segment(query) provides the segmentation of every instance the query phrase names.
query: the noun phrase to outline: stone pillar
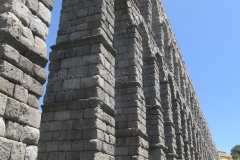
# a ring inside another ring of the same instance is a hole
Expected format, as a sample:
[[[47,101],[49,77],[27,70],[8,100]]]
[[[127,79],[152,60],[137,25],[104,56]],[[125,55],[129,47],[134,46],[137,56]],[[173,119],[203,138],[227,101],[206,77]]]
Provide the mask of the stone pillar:
[[[189,90],[188,88],[187,90],[186,99],[190,109],[193,116],[193,120],[194,118],[195,120],[196,114],[197,106],[196,108],[195,98],[194,97],[190,97]]]
[[[50,25],[51,13],[53,2],[52,0],[47,1],[43,0],[1,0],[0,3],[0,152],[1,150],[0,159],[2,160],[15,159],[13,160],[35,159],[37,158],[39,134],[39,130],[41,114],[38,108],[39,97],[43,95],[43,85],[45,82],[47,74],[44,69],[48,60],[46,56],[46,37],[48,33],[48,26]]]
[[[145,99],[146,105],[156,105],[160,106],[160,89],[159,72],[159,68],[157,63],[156,58],[149,54],[146,53],[151,53],[150,50],[145,50],[146,54],[144,54],[143,58],[144,60],[143,65],[144,63],[143,70],[143,88]],[[149,55],[151,56],[148,56]]]
[[[195,160],[194,151],[193,140],[192,125],[192,121],[189,117],[189,119],[187,119],[188,131],[188,138],[190,146],[190,148],[191,160]]]
[[[157,64],[157,61],[155,57],[151,56],[151,51],[145,50],[143,58],[144,59],[143,74],[143,80],[145,100],[147,108],[147,130],[149,146],[149,160],[155,160],[157,159],[162,160],[166,160],[165,150],[166,150],[165,142],[164,127],[163,114],[163,110],[160,104],[160,91],[159,72],[159,68]],[[150,57],[147,56],[149,55]]]
[[[164,112],[163,113],[164,119],[165,137],[165,144],[168,148],[166,154],[167,154],[166,156],[168,160],[176,160],[177,156],[176,151],[177,146],[176,145],[176,138],[174,125],[173,118],[172,107],[171,90],[170,85],[168,81],[162,81],[161,84],[161,88],[160,92],[161,96],[161,104]]]
[[[182,94],[185,99],[186,97],[186,83],[185,78],[183,74],[183,72],[180,76],[180,82],[181,94]]]
[[[171,45],[169,47],[168,43],[166,43],[167,45],[165,47],[165,57],[166,63],[170,72],[174,73],[174,69],[173,58],[173,53],[174,53],[173,49]]]
[[[199,160],[202,160],[203,159],[202,156],[203,155],[202,150],[202,139],[200,135],[199,140]]]
[[[115,11],[116,18],[115,25],[115,29],[114,46],[118,53],[116,57],[116,86],[115,90],[116,94],[116,140],[117,138],[116,147],[116,160],[125,160],[129,159],[133,160],[142,159],[148,160],[148,147],[146,125],[146,111],[145,100],[143,92],[142,74],[143,60],[143,47],[141,34],[139,31],[139,26],[136,25],[134,19],[141,14],[138,8],[138,4],[133,1],[128,1],[116,0]]]
[[[160,98],[160,84],[158,76],[159,77],[160,77],[159,73],[160,69],[158,65],[157,64],[157,60],[153,55],[149,54],[151,51],[149,47],[150,46],[144,46],[143,51],[143,58],[144,62],[143,69],[143,79],[144,91],[145,99],[147,110],[147,130],[149,146],[149,151],[148,149],[149,156],[149,160],[155,160],[157,159],[162,160],[166,160],[166,156],[165,152],[167,148],[165,145],[164,125],[163,116],[163,110],[160,103],[161,99]],[[147,41],[147,37],[143,37],[144,40]]]
[[[193,116],[193,120],[195,115],[194,111],[195,113],[194,106],[194,99],[193,98],[191,99],[190,93],[190,89],[188,83],[184,84],[186,85],[186,90],[185,88],[186,92],[185,99],[188,106],[189,106],[189,110],[190,109]]]
[[[199,135],[199,131],[197,128],[196,137],[196,143],[195,152],[196,150],[195,156],[195,160],[201,160],[200,157],[200,146]]]
[[[154,31],[155,35],[155,39],[158,39],[156,43],[157,43],[160,49],[164,52],[163,45],[164,47],[164,35],[165,37],[164,33],[164,29],[162,24],[157,26],[155,27],[158,27],[154,30],[155,32]]]
[[[180,68],[179,70],[180,66],[179,68],[179,63],[178,63],[176,58],[174,58],[174,73],[176,82],[178,87],[180,88]]]
[[[151,0],[141,0],[143,1],[138,1],[139,5],[139,8],[144,19],[146,23],[149,27],[152,27],[152,5]]]
[[[112,46],[114,27],[114,1],[103,0],[99,1],[79,0],[77,1],[63,0],[58,35],[55,46],[53,46],[50,55],[49,75],[47,89],[44,101],[41,125],[40,129],[41,133],[39,145],[39,160],[68,159],[94,160],[99,159],[114,159],[115,131],[114,109],[115,103],[114,99],[115,95],[114,90],[115,84],[114,73],[116,52]]]
[[[179,99],[174,98],[173,101],[173,109],[172,107],[173,113],[173,119],[175,128],[176,140],[177,148],[176,152],[178,156],[178,159],[181,160],[185,159],[184,156],[184,145],[182,133],[182,125],[181,118],[181,114],[180,110],[181,112],[179,101]]]
[[[160,106],[156,105],[152,105],[154,106],[147,106],[147,127],[148,133],[149,151],[149,160],[155,160],[157,159],[162,160],[166,160],[166,156],[165,152],[167,148],[165,145],[164,124],[163,117],[163,110]]]
[[[188,130],[187,126],[188,128],[187,121],[187,115],[185,110],[182,110],[181,112],[182,128],[182,132],[184,144],[184,148],[185,158],[187,160],[191,160],[190,149],[188,135]]]
[[[160,1],[156,0],[151,0],[152,4],[152,30],[154,34],[154,39],[157,45],[162,52],[164,52],[163,45],[164,47],[164,34],[161,18],[163,15],[161,7]]]
[[[193,149],[194,151],[193,156],[195,160],[199,160],[195,158],[197,158],[197,152],[198,154],[197,150],[196,146],[197,147],[196,133],[196,129],[194,125],[192,128],[192,143]]]

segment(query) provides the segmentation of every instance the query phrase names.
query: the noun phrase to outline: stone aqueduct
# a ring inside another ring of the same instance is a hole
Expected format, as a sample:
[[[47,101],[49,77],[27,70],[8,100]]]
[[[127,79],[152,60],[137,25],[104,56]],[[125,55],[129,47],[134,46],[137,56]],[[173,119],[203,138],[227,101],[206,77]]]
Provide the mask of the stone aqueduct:
[[[178,46],[161,3],[159,0],[63,0],[59,28],[56,43],[52,48],[50,55],[49,75],[42,113],[38,111],[38,99],[43,93],[43,85],[46,81],[47,73],[44,69],[48,61],[46,54],[46,39],[48,32],[54,0],[0,0],[0,127],[0,160],[53,160],[57,159],[76,160],[211,160],[217,160],[217,152],[188,73],[185,66]]]

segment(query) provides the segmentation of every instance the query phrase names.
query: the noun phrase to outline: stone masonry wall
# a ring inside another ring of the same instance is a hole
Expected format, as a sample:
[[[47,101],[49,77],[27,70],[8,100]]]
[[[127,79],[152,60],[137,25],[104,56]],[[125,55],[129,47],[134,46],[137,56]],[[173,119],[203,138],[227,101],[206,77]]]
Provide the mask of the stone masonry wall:
[[[106,0],[88,1],[90,0],[72,1],[66,0],[62,2],[62,7],[58,35],[56,45],[52,47],[52,51],[50,55],[49,75],[47,89],[44,99],[42,118],[38,159],[46,160],[59,159],[79,159],[83,160],[96,159],[102,159],[107,160],[114,159],[115,151],[115,112],[114,108],[115,104],[114,97],[115,97],[114,86],[115,57],[116,53],[112,46],[114,30],[114,1]]]
[[[40,111],[38,109],[38,99],[43,93],[43,84],[45,83],[47,74],[44,68],[48,60],[46,56],[46,45],[45,43],[48,32],[48,27],[50,24],[51,12],[53,5],[53,1],[49,0],[0,0],[0,68],[1,66],[0,75],[0,159],[3,160],[30,160],[37,158],[38,147],[37,146],[40,134],[39,130],[41,115]]]
[[[7,160],[96,160],[217,160],[216,148],[205,120],[177,43],[161,3],[157,0],[62,0],[62,7],[59,27],[55,45],[51,47],[48,81],[41,114],[38,109],[38,99],[43,93],[43,88],[47,75],[44,69],[48,60],[46,56],[46,40],[54,0],[0,0],[0,7],[0,160]]]

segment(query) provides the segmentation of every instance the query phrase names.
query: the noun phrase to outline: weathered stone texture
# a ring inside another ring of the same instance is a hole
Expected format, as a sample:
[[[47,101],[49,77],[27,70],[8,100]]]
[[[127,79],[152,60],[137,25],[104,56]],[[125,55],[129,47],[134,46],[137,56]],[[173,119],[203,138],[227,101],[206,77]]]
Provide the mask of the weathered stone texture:
[[[12,147],[12,141],[4,138],[2,137],[0,137],[0,143],[1,141],[0,146],[0,152],[1,150],[0,154],[0,158],[6,160],[10,158],[11,151]]]
[[[49,57],[50,58],[48,82],[44,102],[42,116],[38,109],[38,99],[43,93],[43,86],[47,77],[47,73],[44,69],[48,60],[46,56],[46,39],[50,23],[54,0],[1,0],[0,7],[0,159],[5,160],[51,160],[55,159],[72,160],[172,160],[194,160],[217,159],[216,148],[205,120],[177,44],[160,1],[154,0],[63,0],[58,35]]]
[[[39,130],[41,115],[40,111],[38,109],[38,100],[43,92],[43,84],[46,80],[46,74],[45,67],[47,62],[46,51],[46,46],[45,42],[50,22],[51,15],[50,10],[53,3],[36,0],[2,0],[0,3],[0,79],[0,139],[0,160],[37,160],[37,146],[39,138]]]

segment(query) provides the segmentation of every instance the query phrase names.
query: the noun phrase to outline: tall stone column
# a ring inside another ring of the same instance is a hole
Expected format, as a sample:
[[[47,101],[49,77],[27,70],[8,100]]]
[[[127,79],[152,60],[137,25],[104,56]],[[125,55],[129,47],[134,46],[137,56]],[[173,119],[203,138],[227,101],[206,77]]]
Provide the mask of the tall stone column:
[[[144,52],[146,52],[143,56],[144,61],[143,64],[144,64],[143,71],[143,76],[142,74],[143,80],[143,88],[145,99],[146,105],[156,105],[160,106],[160,86],[159,73],[159,69],[156,58],[152,55],[147,53],[151,53],[151,50],[147,50]]]
[[[131,159],[132,160],[142,159],[147,160],[148,158],[148,144],[147,140],[146,119],[146,109],[145,100],[143,92],[143,78],[142,74],[143,62],[143,39],[142,39],[139,26],[135,22],[136,17],[140,16],[140,12],[136,1],[116,0],[115,11],[116,18],[115,25],[114,47],[118,51],[118,55],[116,57],[116,86],[115,90],[116,94],[116,140],[116,159],[119,160]]]
[[[184,98],[186,98],[186,84],[185,77],[181,71],[180,78],[180,84],[181,92]]]
[[[195,99],[191,98],[190,94],[191,94],[189,87],[189,85],[186,81],[185,86],[186,84],[186,93],[185,98],[187,105],[188,107],[189,105],[189,108],[191,111],[193,118],[192,116],[193,120],[195,116],[195,109],[194,111],[195,108],[194,107],[195,103],[194,105],[194,100]]]
[[[185,159],[184,156],[184,145],[182,133],[182,129],[181,114],[180,104],[179,99],[175,98],[173,100],[173,119],[175,127],[176,141],[177,148],[176,152],[178,156],[178,159],[181,160]]]
[[[193,155],[191,156],[193,156],[195,160],[199,160],[197,158],[197,152],[198,154],[197,150],[196,146],[197,147],[196,133],[196,129],[195,126],[193,126],[192,131],[192,141],[193,151]]]
[[[179,63],[178,63],[176,58],[174,58],[175,62],[174,60],[174,73],[176,82],[178,87],[180,88],[180,68],[179,70],[180,66],[179,68]]]
[[[151,106],[147,106],[147,127],[148,133],[149,151],[149,160],[155,160],[157,159],[162,160],[166,160],[166,154],[165,152],[167,148],[165,145],[164,124],[163,117],[163,109],[158,105],[155,105]]]
[[[0,3],[0,153],[0,159],[5,160],[12,159],[16,160],[31,159],[36,159],[38,150],[39,130],[41,114],[38,108],[39,97],[43,95],[43,85],[45,82],[47,74],[44,69],[48,60],[46,56],[46,37],[48,33],[48,27],[50,24],[51,12],[53,4],[53,0],[46,1],[44,0],[1,0]]]
[[[153,9],[151,0],[141,0],[143,1],[138,1],[140,10],[143,17],[146,23],[149,27],[152,27],[152,21],[153,17],[151,16],[153,16],[152,11],[153,13],[152,9]]]
[[[157,159],[162,160],[166,160],[166,156],[165,152],[166,148],[165,143],[164,126],[163,115],[163,110],[160,103],[160,92],[159,71],[159,65],[158,67],[156,58],[151,55],[151,51],[146,49],[143,58],[144,56],[143,79],[145,100],[147,109],[147,130],[149,146],[149,160],[155,160]]]
[[[153,23],[153,31],[155,36],[154,37],[155,40],[159,48],[163,53],[164,51],[164,47],[163,49],[164,43],[164,32],[163,25],[157,22],[155,23]],[[159,17],[156,15],[155,14],[157,13],[155,13],[153,19],[156,20],[154,19],[158,20]]]
[[[114,1],[104,0],[99,1],[79,0],[77,1],[63,0],[58,35],[55,46],[52,46],[52,51],[50,55],[49,75],[47,89],[44,101],[41,125],[41,133],[39,145],[39,155],[38,159],[44,160],[63,159],[79,159],[83,160],[110,159],[114,159],[115,131],[114,109],[115,103],[114,99],[115,95],[114,89],[115,85],[114,72],[116,51],[114,50],[112,45],[114,28]]]
[[[196,143],[195,152],[196,150],[195,155],[195,160],[200,160],[200,146],[199,135],[199,131],[200,130],[196,129]]]
[[[166,45],[165,48],[165,55],[166,63],[170,72],[174,73],[174,69],[173,56],[174,51],[173,50],[171,45]]]
[[[187,119],[188,131],[188,138],[190,146],[190,148],[191,160],[195,160],[194,151],[193,140],[192,125],[192,121],[189,117],[189,119]]]
[[[168,160],[176,160],[177,156],[176,151],[177,146],[176,145],[176,138],[174,125],[173,118],[172,107],[171,90],[170,85],[168,81],[162,81],[161,84],[161,88],[160,92],[161,96],[161,104],[164,112],[163,113],[164,121],[165,139],[165,144],[168,148],[167,151],[166,156]]]
[[[198,156],[199,154],[199,159],[202,160],[202,141],[200,136],[199,138],[199,152]]]
[[[191,160],[190,150],[188,134],[188,130],[187,126],[188,128],[187,119],[187,115],[185,110],[182,110],[181,113],[182,126],[182,130],[184,145],[185,159],[187,160]]]

